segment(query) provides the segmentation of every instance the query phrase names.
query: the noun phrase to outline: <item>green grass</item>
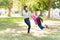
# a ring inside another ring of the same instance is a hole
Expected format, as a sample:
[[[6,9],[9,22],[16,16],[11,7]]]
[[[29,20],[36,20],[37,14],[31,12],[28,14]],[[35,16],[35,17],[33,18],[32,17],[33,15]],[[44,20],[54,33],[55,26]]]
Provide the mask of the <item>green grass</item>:
[[[40,37],[34,36],[32,34],[29,36],[26,35],[26,33],[23,33],[16,35],[12,33],[6,33],[0,34],[0,40],[60,40],[60,32],[56,32],[56,33],[51,34],[44,37]],[[22,22],[23,20],[23,18],[0,18],[0,31],[3,30],[7,29],[8,28],[13,28],[18,29],[16,28],[20,28],[22,27],[15,23],[16,22]]]
[[[0,35],[0,40],[60,40],[60,36],[60,35],[58,34],[56,35],[54,34],[55,35],[50,35],[49,37],[49,35],[45,37],[41,37],[33,36],[32,34],[29,36],[26,35],[26,33],[24,33],[14,36],[11,34],[4,34]],[[59,35],[58,37],[57,35],[58,35]]]
[[[0,18],[0,30],[3,30],[7,28],[19,28],[20,26],[14,22],[22,22],[23,20],[23,18]]]

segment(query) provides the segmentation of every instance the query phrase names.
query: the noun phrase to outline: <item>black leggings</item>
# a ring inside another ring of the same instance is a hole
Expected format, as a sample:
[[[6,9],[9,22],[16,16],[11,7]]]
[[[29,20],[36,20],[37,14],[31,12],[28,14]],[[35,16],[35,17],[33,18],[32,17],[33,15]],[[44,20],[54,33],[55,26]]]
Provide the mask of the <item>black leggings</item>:
[[[27,18],[23,20],[25,21],[25,22],[28,26],[28,33],[30,33],[30,30],[31,26],[29,18]]]

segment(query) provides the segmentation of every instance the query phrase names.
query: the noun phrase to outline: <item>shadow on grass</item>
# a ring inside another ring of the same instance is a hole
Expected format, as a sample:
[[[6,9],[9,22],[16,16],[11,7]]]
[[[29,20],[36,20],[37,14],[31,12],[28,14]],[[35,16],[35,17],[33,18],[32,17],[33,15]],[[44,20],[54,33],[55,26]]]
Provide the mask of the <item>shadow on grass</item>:
[[[45,37],[41,37],[33,36],[32,34],[29,36],[26,35],[26,33],[16,34],[11,34],[3,33],[5,34],[0,34],[0,40],[60,40],[60,33],[56,33],[55,35],[55,33],[52,35],[48,35]],[[4,30],[8,28],[15,28],[15,29],[17,28],[21,28],[21,26],[17,25],[19,24],[13,23],[18,21],[21,22],[23,20],[19,18],[6,18],[4,19],[0,19],[0,30]]]
[[[60,37],[53,36],[55,37],[52,36],[40,37],[33,36],[32,34],[29,36],[26,35],[26,33],[22,33],[18,35],[14,35],[14,36],[11,34],[4,34],[0,35],[0,40],[60,40]]]

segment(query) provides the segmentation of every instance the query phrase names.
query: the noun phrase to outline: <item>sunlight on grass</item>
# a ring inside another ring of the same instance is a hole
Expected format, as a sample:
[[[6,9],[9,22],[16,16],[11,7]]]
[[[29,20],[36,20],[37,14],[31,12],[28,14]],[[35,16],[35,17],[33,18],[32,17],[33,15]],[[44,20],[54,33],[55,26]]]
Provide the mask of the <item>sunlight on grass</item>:
[[[26,33],[27,30],[26,28],[28,27],[24,24],[24,25],[22,25],[23,24],[22,22],[23,22],[23,18],[0,18],[0,40],[60,40],[60,32],[53,33],[54,32],[50,33],[51,31],[48,30],[47,31],[45,30],[45,31],[41,32],[41,30],[39,31],[36,30],[35,32],[35,29],[32,30],[31,28],[31,33],[30,36],[27,36],[27,33]],[[46,36],[42,36],[42,35],[46,35]],[[32,31],[34,31],[34,33]],[[36,34],[36,36],[34,34]],[[52,30],[53,31],[53,30]],[[37,32],[36,31],[37,31]],[[39,36],[39,37],[38,37]]]
[[[2,30],[8,28],[18,28],[21,27],[17,24],[13,22],[15,22],[20,21],[18,22],[22,22],[22,17],[21,19],[19,18],[0,18],[0,30]]]
[[[29,36],[26,35],[26,33],[24,33],[14,36],[11,34],[4,34],[0,35],[0,39],[3,40],[60,40],[60,38],[56,37],[57,36],[54,37],[52,36],[40,37],[33,36],[32,34]]]

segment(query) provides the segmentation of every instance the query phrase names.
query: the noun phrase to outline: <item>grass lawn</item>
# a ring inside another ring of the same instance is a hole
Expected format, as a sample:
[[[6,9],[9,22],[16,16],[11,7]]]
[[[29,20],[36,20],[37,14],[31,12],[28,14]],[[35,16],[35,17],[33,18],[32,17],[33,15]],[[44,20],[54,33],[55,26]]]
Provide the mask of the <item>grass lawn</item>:
[[[0,36],[0,40],[60,40],[60,33],[59,33],[48,35],[45,37],[37,37],[32,35],[32,34],[29,36],[26,35],[26,33],[23,33],[18,35],[12,34],[1,34]]]
[[[23,20],[23,18],[0,18],[0,30],[3,30],[7,28],[19,28],[20,26],[14,22],[22,22]]]
[[[0,40],[60,40],[60,32],[55,32],[57,33],[53,33],[48,35],[44,37],[40,37],[34,36],[32,34],[29,36],[26,35],[26,33],[16,34],[18,33],[0,33]],[[0,18],[0,31],[4,30],[8,28],[15,29],[21,28],[22,27],[15,23],[16,22],[22,22],[23,20],[23,18]]]

